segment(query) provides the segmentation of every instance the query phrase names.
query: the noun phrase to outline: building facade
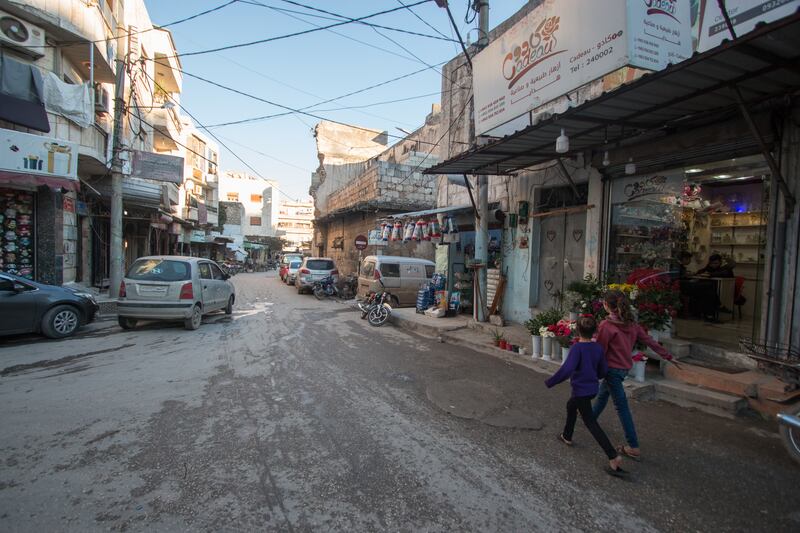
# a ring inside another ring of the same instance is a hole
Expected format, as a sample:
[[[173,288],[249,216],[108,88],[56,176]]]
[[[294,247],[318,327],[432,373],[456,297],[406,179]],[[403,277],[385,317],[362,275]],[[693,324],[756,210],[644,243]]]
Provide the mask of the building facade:
[[[285,242],[284,247],[284,251],[297,251],[310,252],[314,233],[314,203],[310,199],[307,201],[297,201],[285,200],[280,203],[278,218],[277,229],[284,232],[282,236]]]
[[[357,250],[354,243],[355,237],[372,235],[389,216],[397,213],[429,209],[435,205],[435,179],[424,175],[422,171],[439,160],[428,152],[438,138],[441,112],[436,104],[422,126],[390,147],[386,133],[355,126],[348,126],[322,121],[315,129],[319,166],[313,175],[310,193],[314,199],[315,208],[313,254],[334,258],[340,273],[347,274],[357,271],[359,258],[370,254],[400,255],[430,259],[434,258],[434,245],[429,241],[385,242],[374,238],[364,252]]]

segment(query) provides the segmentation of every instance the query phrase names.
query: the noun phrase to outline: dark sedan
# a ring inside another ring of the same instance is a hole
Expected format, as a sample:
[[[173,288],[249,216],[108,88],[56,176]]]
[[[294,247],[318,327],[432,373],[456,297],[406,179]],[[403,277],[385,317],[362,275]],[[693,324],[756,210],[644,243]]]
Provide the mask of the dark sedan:
[[[74,289],[40,283],[21,278],[10,274],[0,272],[0,335],[7,335],[25,333],[40,333],[51,338],[62,338],[72,335],[81,326],[89,323],[93,320],[98,309],[98,304],[90,293],[82,292]]]

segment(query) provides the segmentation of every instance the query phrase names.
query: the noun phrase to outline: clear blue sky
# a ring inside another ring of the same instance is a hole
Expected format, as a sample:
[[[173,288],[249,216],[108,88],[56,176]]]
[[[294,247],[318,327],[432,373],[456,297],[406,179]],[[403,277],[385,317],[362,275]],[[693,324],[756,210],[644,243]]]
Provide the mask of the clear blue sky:
[[[392,41],[389,37],[432,66],[450,59],[460,51],[458,44],[385,30],[377,31],[354,22],[329,30],[243,48],[181,58],[183,70],[293,108],[304,107],[426,67]],[[277,180],[284,192],[292,198],[306,198],[311,173],[318,165],[312,129],[318,120],[310,116],[292,115],[246,124],[216,128],[211,131],[264,177]],[[397,126],[410,131],[422,123],[432,104],[439,101],[441,74],[430,69],[406,79],[309,110],[323,117],[402,135]],[[284,12],[240,1],[212,14],[170,27],[180,54],[287,34],[337,22],[333,20]],[[282,112],[280,108],[235,94],[186,76],[183,85],[182,104],[202,123],[208,125]],[[227,0],[144,0],[154,24],[165,24],[223,4]],[[398,0],[367,1],[299,0],[305,4],[353,18],[401,6]],[[405,9],[366,20],[373,23],[434,35],[439,35]],[[420,17],[448,37],[453,36],[446,12],[430,2],[412,8]],[[494,27],[525,4],[525,0],[491,0],[490,27]],[[450,1],[453,14],[465,39],[471,26],[464,22],[467,0]],[[246,170],[245,165],[223,148],[220,168]],[[315,13],[280,0],[246,0],[276,8]],[[364,105],[425,95],[417,99],[354,110],[329,110],[338,107]],[[476,41],[478,32],[471,30],[468,36]],[[406,5],[415,0],[401,0]]]

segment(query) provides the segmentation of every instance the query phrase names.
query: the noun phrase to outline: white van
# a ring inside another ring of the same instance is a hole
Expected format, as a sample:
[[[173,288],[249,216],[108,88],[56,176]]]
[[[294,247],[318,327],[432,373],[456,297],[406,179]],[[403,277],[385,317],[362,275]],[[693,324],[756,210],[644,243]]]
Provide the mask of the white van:
[[[415,306],[418,289],[430,280],[435,271],[435,263],[428,260],[407,257],[382,255],[380,256],[368,256],[362,260],[358,281],[358,297],[364,297],[371,292],[379,292],[382,288],[379,280],[381,280],[386,289],[392,294],[395,306]]]

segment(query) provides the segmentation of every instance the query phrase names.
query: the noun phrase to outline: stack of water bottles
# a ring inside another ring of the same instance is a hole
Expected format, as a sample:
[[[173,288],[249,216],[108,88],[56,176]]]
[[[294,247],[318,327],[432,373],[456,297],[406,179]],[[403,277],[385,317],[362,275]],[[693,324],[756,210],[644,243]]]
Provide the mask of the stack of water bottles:
[[[443,274],[435,273],[429,282],[423,285],[418,291],[416,303],[416,313],[423,313],[428,309],[434,305],[436,292],[444,289],[446,285],[446,278]]]

